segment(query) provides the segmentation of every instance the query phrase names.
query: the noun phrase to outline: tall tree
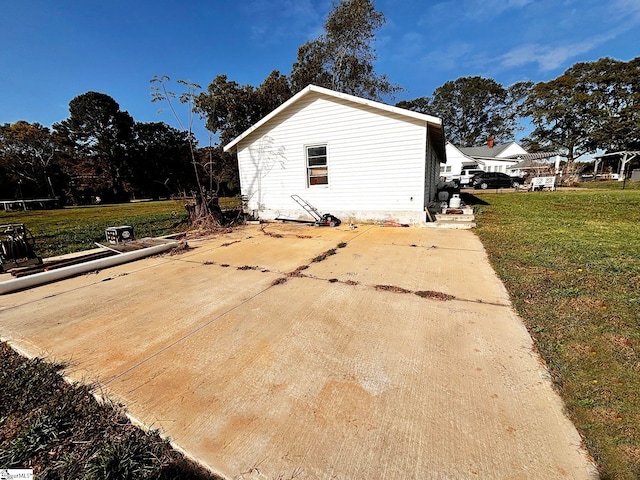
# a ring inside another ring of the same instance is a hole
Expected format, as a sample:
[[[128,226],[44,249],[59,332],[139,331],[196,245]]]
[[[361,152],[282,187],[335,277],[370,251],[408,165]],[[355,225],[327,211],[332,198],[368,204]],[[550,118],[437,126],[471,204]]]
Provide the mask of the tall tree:
[[[567,163],[566,168],[569,175],[573,174],[575,159],[584,154],[595,151],[591,135],[594,128],[594,115],[598,115],[585,100],[578,91],[576,78],[569,74],[565,74],[548,82],[542,82],[535,85],[526,103],[527,112],[530,116],[534,128],[529,139],[530,143],[538,145],[542,149],[561,149],[565,151],[567,156]]]
[[[397,106],[437,116],[442,118],[447,137],[454,144],[465,147],[475,146],[486,143],[487,139],[492,136],[497,142],[512,140],[517,129],[520,107],[532,84],[528,82],[521,82],[505,88],[494,80],[476,76],[471,77],[463,77],[447,82],[435,90],[432,97],[423,97],[410,101],[399,102]]]
[[[135,148],[132,156],[136,159],[131,162],[132,174],[132,181],[136,195],[156,198],[190,190],[196,186],[189,173],[191,160],[188,134],[161,122],[142,123],[138,122],[134,126],[135,134]]]
[[[621,61],[609,58],[602,58],[595,62],[577,63],[566,72],[576,79],[577,90],[582,100],[590,105],[595,126],[592,135],[592,147],[612,151],[640,149],[640,56],[628,62]]]
[[[298,49],[297,59],[293,66],[291,74],[291,83],[295,92],[300,91],[311,83],[361,97],[377,100],[383,96],[392,94],[400,89],[397,85],[392,85],[386,76],[374,73],[374,64],[377,58],[376,53],[372,45],[375,40],[375,34],[386,21],[383,13],[376,11],[373,0],[340,0],[329,14],[324,26],[325,33],[316,39],[306,43]]]
[[[99,183],[107,187],[103,194],[109,196],[114,200],[123,200],[129,197],[130,186],[129,157],[133,139],[133,118],[125,111],[121,111],[117,102],[108,95],[96,92],[88,92],[72,99],[69,105],[70,117],[54,125],[55,132],[67,140],[67,145],[71,151],[70,155],[75,162],[82,163],[85,175],[101,179]]]
[[[241,85],[234,81],[229,81],[226,75],[219,75],[210,83],[206,91],[197,96],[195,102],[197,109],[207,117],[206,129],[218,135],[222,145],[229,142],[291,97],[292,93],[289,83],[288,78],[277,71],[273,71],[257,89],[250,85]]]
[[[56,195],[52,175],[57,168],[60,146],[48,128],[36,123],[31,123],[24,121],[19,121],[12,124],[6,124],[0,127],[0,163],[8,174],[17,182],[30,184],[32,194],[52,197]]]
[[[576,63],[556,79],[536,84],[527,99],[525,105],[527,114],[531,117],[534,128],[528,141],[543,148],[564,149],[567,155],[567,172],[573,173],[575,159],[584,154],[592,153],[599,149],[613,151],[640,148],[640,59],[624,62],[607,58],[592,62]]]
[[[193,134],[193,123],[197,108],[196,103],[201,87],[194,83],[183,80],[177,80],[178,84],[184,87],[183,93],[177,94],[167,89],[171,78],[165,76],[156,76],[151,80],[152,96],[152,102],[165,102],[169,107],[174,117],[182,130],[186,132],[190,151],[190,156],[197,187],[194,203],[185,205],[191,224],[219,225],[221,214],[217,197],[208,195],[204,184],[201,179],[201,171],[197,151],[197,142]],[[175,107],[175,100],[186,106],[187,114],[187,122],[183,122]]]

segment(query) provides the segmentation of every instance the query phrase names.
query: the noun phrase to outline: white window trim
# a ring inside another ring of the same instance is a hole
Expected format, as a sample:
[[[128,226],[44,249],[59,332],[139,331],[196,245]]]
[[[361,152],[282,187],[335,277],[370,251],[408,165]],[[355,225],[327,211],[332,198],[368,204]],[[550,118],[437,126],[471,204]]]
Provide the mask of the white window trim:
[[[329,184],[329,142],[315,142],[313,143],[305,144],[303,150],[304,159],[305,165],[305,177],[306,187],[315,189],[320,188],[328,188]],[[308,161],[308,148],[323,147],[325,148],[326,163],[327,175],[327,183],[323,184],[311,185],[310,180],[311,177],[309,172],[310,168]]]

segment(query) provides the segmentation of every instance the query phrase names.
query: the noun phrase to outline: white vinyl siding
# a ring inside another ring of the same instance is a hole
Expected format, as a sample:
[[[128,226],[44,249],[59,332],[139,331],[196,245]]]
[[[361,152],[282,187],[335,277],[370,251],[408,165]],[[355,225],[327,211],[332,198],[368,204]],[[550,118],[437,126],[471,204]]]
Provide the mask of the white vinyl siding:
[[[415,212],[417,217],[424,216],[425,192],[427,129],[424,121],[373,107],[315,93],[304,97],[240,141],[237,146],[242,193],[247,196],[250,210],[273,213],[296,212],[300,209],[289,196],[298,194],[324,213],[331,212],[363,219],[362,212],[382,212],[377,218],[386,218],[384,212]],[[327,149],[328,183],[320,188],[309,185],[310,167],[307,157],[307,146],[330,145]],[[437,177],[437,162],[432,175]]]

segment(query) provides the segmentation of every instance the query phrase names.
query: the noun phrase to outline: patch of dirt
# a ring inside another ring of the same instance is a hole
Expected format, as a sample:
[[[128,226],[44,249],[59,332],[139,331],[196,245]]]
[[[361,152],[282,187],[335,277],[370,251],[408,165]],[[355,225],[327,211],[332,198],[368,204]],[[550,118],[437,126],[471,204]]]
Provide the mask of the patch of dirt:
[[[214,227],[212,228],[207,228],[195,229],[190,231],[186,233],[184,238],[189,239],[200,239],[212,237],[217,235],[228,234],[234,231],[229,227]]]
[[[447,294],[442,292],[432,291],[416,291],[415,294],[423,298],[428,298],[445,301],[451,300],[455,299],[455,296]]]
[[[179,255],[188,251],[192,249],[188,244],[186,241],[181,241],[177,246],[169,251],[168,255],[170,256]]]
[[[622,450],[627,457],[631,459],[635,462],[640,464],[640,447],[636,446],[625,446],[621,448],[623,449]]]
[[[323,253],[312,259],[312,263],[317,263],[323,261],[328,257],[336,254],[336,249],[330,249]]]
[[[297,268],[293,271],[288,273],[287,276],[290,277],[304,277],[307,276],[301,273],[304,270],[308,269],[310,267],[307,265],[302,265]]]
[[[285,236],[283,235],[278,233],[274,233],[266,231],[264,226],[263,224],[260,228],[260,229],[264,235],[269,236],[276,238],[282,238]]]
[[[378,290],[387,291],[397,293],[413,293],[409,290],[405,289],[401,287],[390,285],[375,285],[375,289]]]
[[[604,408],[598,407],[600,408],[595,408],[590,412],[595,416],[606,422],[615,422],[621,420],[620,414],[615,410],[608,408]]]
[[[225,247],[238,243],[240,243],[240,240],[236,240],[234,241],[228,242],[221,244],[221,247]]]
[[[410,224],[400,223],[396,221],[388,220],[381,224],[380,225],[380,226],[385,227],[401,227],[408,228]]]

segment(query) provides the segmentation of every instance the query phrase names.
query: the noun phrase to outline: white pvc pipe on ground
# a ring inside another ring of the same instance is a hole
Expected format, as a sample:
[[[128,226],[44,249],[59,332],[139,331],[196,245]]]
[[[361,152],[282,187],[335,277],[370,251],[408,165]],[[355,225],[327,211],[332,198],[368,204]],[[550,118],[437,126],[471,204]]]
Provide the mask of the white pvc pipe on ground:
[[[178,242],[170,241],[166,243],[120,254],[115,256],[99,259],[35,274],[0,282],[0,295],[41,285],[91,271],[99,270],[133,261],[149,256],[164,252],[178,245]]]

